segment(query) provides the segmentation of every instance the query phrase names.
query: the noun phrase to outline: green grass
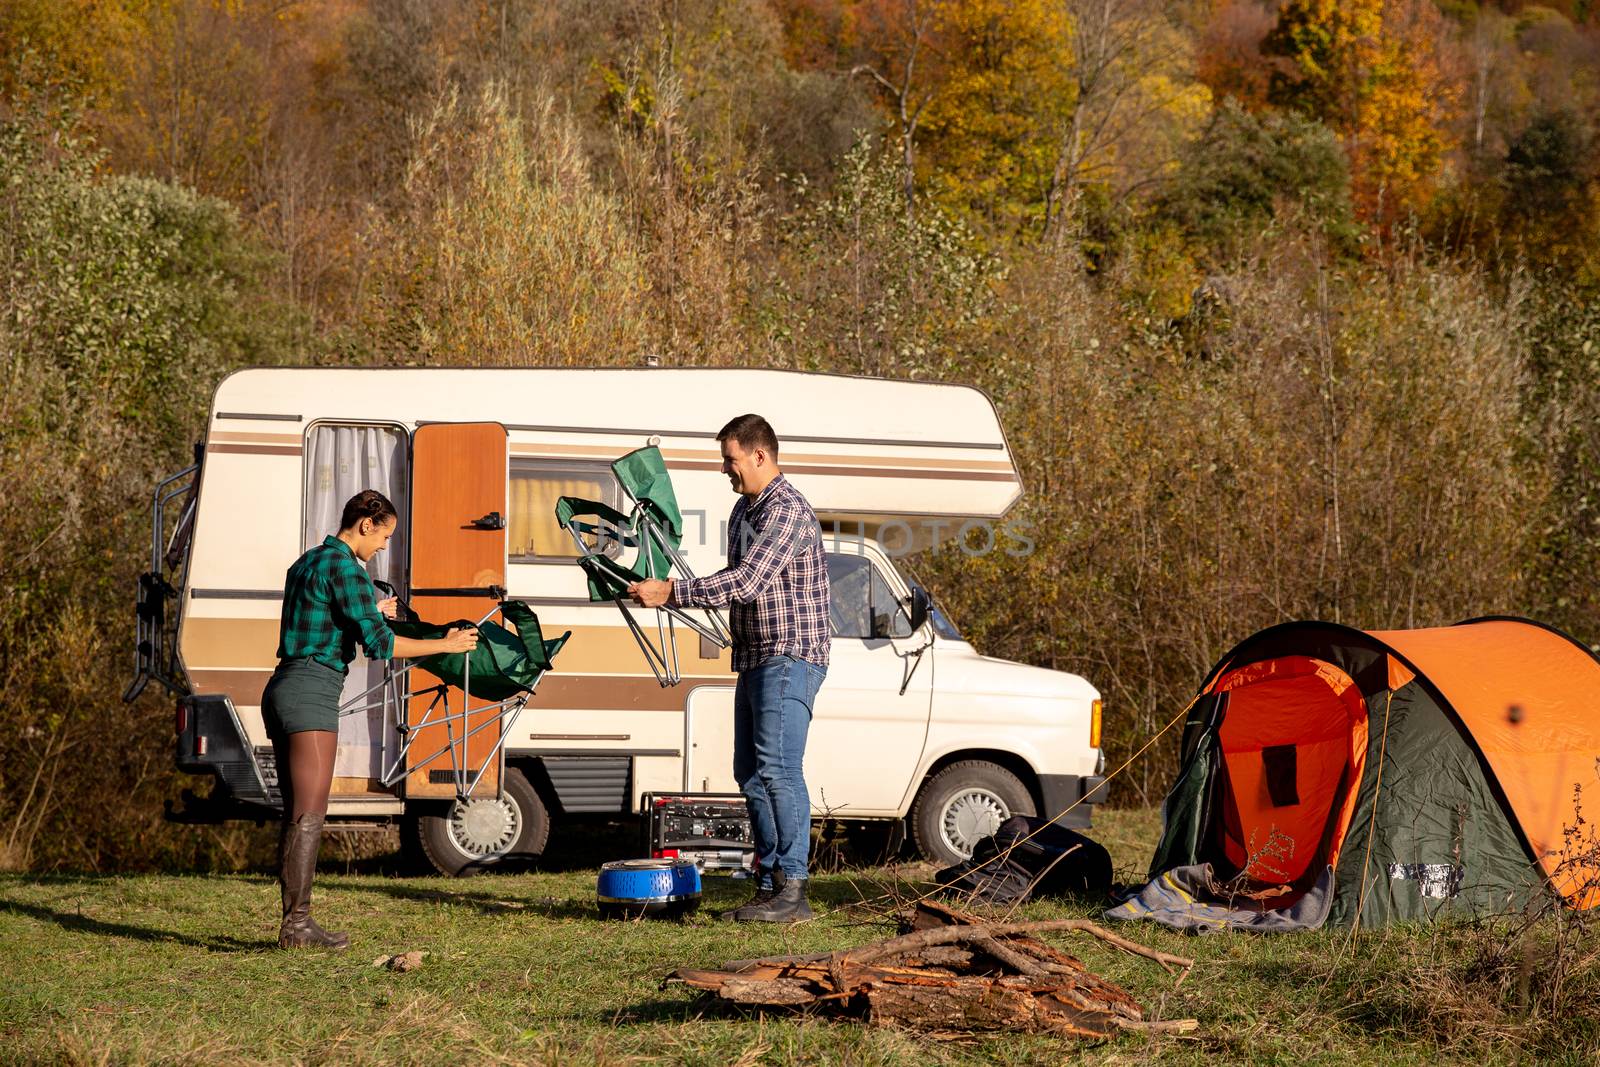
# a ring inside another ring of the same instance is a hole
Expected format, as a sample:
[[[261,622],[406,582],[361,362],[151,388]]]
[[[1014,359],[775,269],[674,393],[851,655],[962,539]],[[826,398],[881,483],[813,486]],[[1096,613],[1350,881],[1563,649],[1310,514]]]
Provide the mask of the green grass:
[[[1567,966],[1561,990],[1544,980],[1553,960],[1573,961],[1598,946],[1588,932],[1547,922],[1525,942],[1493,927],[1400,928],[1351,939],[1345,930],[1261,940],[1238,935],[1192,939],[1144,927],[1118,930],[1198,962],[1181,985],[1150,962],[1116,953],[1087,938],[1064,939],[1067,949],[1132,991],[1155,1018],[1196,1018],[1201,1030],[1193,1038],[1127,1036],[1097,1045],[1010,1033],[955,1041],[811,1017],[730,1012],[659,980],[676,967],[770,954],[815,951],[865,942],[889,932],[846,905],[882,891],[886,871],[823,875],[814,880],[821,918],[796,927],[772,928],[715,923],[707,912],[744,895],[742,884],[707,878],[706,909],[686,923],[604,923],[593,915],[593,869],[447,880],[336,873],[328,862],[318,884],[316,915],[351,934],[354,948],[342,955],[276,952],[276,886],[266,875],[0,878],[0,1060],[86,1062],[513,1062],[828,1063],[863,1064],[1129,1062],[1294,1064],[1592,1062],[1600,1045],[1595,979],[1582,967]],[[1102,812],[1096,831],[1125,873],[1134,873],[1148,855],[1157,820],[1151,812]],[[373,966],[374,957],[413,949],[428,952],[421,970],[400,974]],[[1090,905],[1050,901],[1031,904],[1020,913],[1035,918],[1095,915]]]

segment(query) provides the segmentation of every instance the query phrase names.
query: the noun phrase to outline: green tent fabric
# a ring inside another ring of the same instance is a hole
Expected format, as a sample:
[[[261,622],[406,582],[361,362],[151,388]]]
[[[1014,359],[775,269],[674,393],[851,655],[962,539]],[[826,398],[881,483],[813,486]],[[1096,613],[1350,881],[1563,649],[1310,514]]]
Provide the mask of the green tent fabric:
[[[552,667],[552,660],[572,635],[569,630],[556,639],[545,640],[536,614],[525,604],[514,600],[501,603],[501,614],[514,630],[486,621],[476,625],[480,639],[472,653],[441,653],[417,658],[415,664],[454,688],[468,688],[471,694],[490,700],[504,700],[532,691],[540,676]],[[450,629],[474,625],[469,619],[443,624],[394,620],[389,625],[397,635],[417,639],[442,638]]]

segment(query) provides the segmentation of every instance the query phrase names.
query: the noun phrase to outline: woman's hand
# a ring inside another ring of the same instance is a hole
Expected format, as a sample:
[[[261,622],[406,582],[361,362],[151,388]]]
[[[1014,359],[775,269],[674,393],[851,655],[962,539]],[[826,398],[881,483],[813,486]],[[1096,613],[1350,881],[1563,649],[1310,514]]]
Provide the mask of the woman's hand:
[[[380,613],[386,618],[391,619],[395,619],[397,615],[397,598],[393,596],[377,601],[377,607]]]
[[[473,627],[457,627],[449,630],[444,637],[424,639],[410,638],[398,635],[394,636],[393,656],[397,658],[421,657],[444,653],[460,653],[471,652],[478,643],[479,632]]]
[[[450,652],[469,652],[476,648],[478,641],[478,631],[474,628],[462,627],[449,630],[446,635],[441,641],[444,650]]]

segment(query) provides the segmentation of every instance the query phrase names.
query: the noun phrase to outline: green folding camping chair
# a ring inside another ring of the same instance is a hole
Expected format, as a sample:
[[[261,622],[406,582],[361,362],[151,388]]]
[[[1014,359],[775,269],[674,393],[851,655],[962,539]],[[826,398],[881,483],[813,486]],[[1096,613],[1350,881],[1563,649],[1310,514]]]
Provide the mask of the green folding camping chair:
[[[469,627],[478,630],[479,642],[470,653],[442,653],[414,658],[397,670],[390,661],[382,681],[340,707],[341,716],[368,710],[381,704],[387,721],[391,707],[401,746],[392,763],[383,766],[382,783],[390,787],[413,770],[406,761],[419,730],[428,725],[443,725],[446,731],[447,744],[415,764],[420,768],[448,753],[458,799],[470,798],[484,769],[498,756],[516,720],[571,634],[569,630],[555,639],[545,639],[536,614],[524,602],[503,599],[478,621],[461,620],[444,624],[425,623],[402,601],[398,601],[400,617],[388,623],[396,635],[420,639],[438,639],[454,628]],[[410,696],[432,694],[432,699],[416,722],[411,722],[410,705],[403,688],[403,678],[416,669],[436,677],[438,685],[413,689]],[[472,735],[500,723],[499,739],[477,768],[467,767],[467,741]],[[462,691],[460,711],[452,709],[451,690]],[[470,697],[474,695],[493,703],[471,709]],[[488,621],[498,611],[513,629]],[[391,596],[395,591],[385,583],[378,583]],[[378,703],[371,696],[381,690]],[[478,721],[469,725],[469,715]]]
[[[731,634],[719,611],[705,608],[705,620],[697,619],[681,608],[666,606],[656,609],[657,642],[653,644],[630,608],[627,587],[642,580],[695,576],[680,549],[683,527],[682,516],[663,457],[657,447],[651,446],[628,453],[610,465],[620,486],[633,505],[627,515],[606,503],[572,497],[560,497],[555,510],[559,524],[572,538],[579,554],[576,561],[586,575],[591,602],[611,601],[617,605],[658,683],[665,687],[681,681],[676,648],[676,624],[680,622],[721,649],[731,644]],[[637,549],[632,564],[622,563],[612,555],[620,549]]]

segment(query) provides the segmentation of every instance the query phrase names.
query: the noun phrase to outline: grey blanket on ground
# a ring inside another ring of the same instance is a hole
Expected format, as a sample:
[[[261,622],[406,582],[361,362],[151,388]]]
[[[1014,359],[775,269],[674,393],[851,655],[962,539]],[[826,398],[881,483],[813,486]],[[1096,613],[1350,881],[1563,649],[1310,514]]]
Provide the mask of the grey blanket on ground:
[[[1228,892],[1217,885],[1210,863],[1175,868],[1158,875],[1124,901],[1104,913],[1108,920],[1130,920],[1148,919],[1177,930],[1196,933],[1208,933],[1220,930],[1237,930],[1254,933],[1284,933],[1321,928],[1328,916],[1333,896],[1333,868],[1326,868],[1312,888],[1286,907],[1272,908],[1270,899],[1257,901]]]

